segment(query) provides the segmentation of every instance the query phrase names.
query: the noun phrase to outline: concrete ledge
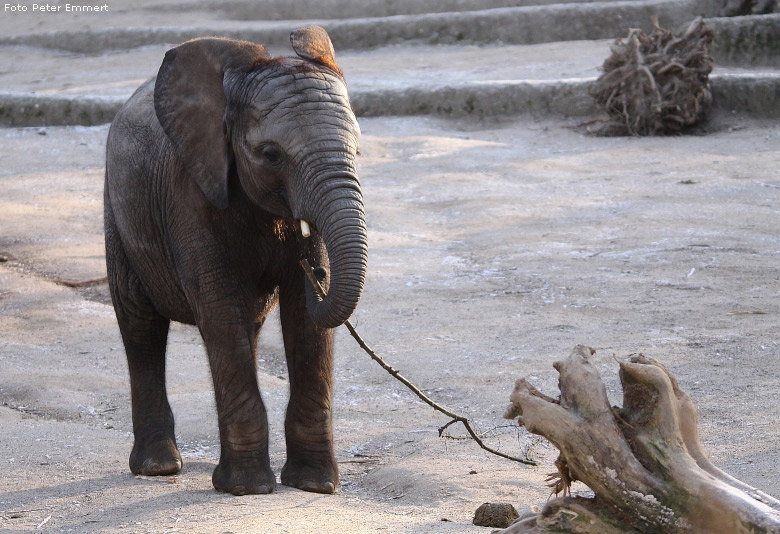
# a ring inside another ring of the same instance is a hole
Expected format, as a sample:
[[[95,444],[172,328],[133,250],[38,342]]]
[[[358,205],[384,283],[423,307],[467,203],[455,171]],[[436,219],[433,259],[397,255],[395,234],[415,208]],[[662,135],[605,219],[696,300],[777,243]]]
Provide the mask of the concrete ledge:
[[[314,21],[327,29],[336,49],[361,49],[401,43],[452,44],[479,44],[500,42],[514,44],[530,44],[558,41],[604,39],[624,36],[630,27],[650,28],[650,16],[656,14],[663,26],[676,26],[700,15],[711,15],[712,8],[706,0],[635,0],[504,8],[466,12],[406,15],[378,18]],[[297,21],[247,23],[217,22],[201,27],[119,28],[79,32],[62,31],[0,38],[0,44],[23,45],[66,50],[79,53],[95,53],[132,48],[150,44],[179,43],[198,36],[220,35],[271,45],[289,46],[289,32],[309,22]]]
[[[435,115],[456,117],[473,116],[508,116],[525,113],[573,116],[591,116],[604,114],[589,94],[589,89],[595,78],[565,80],[483,82],[377,91],[352,92],[353,106],[358,116],[404,115]],[[710,77],[713,96],[713,109],[747,114],[759,117],[780,117],[780,73],[756,74],[715,74]]]
[[[170,27],[136,28],[114,28],[86,31],[59,31],[0,38],[0,45],[21,45],[88,54],[130,49],[155,44],[169,44],[174,45],[197,37],[218,36],[246,40],[267,45],[288,43],[290,32],[294,29],[292,25],[263,25],[255,27],[244,24],[226,24],[222,23],[207,27],[182,26]]]
[[[650,16],[658,15],[662,24],[673,25],[693,19],[698,13],[699,5],[697,0],[652,2],[640,1],[571,4],[497,9],[474,12],[420,15],[323,23],[327,30],[332,33],[334,45],[338,48],[369,48],[405,42],[415,42],[429,44],[483,44],[487,43],[532,44],[548,42],[613,38],[625,35],[629,27],[640,27],[650,30]]]
[[[780,14],[727,18],[713,18],[706,21],[714,30],[716,35],[713,53],[717,63],[744,66],[780,66]]]
[[[227,0],[223,1],[205,0],[197,3],[189,2],[185,3],[165,2],[158,5],[143,7],[145,11],[161,13],[174,12],[185,9],[217,12],[224,18],[239,20],[347,19],[354,18],[383,17],[415,14],[472,11],[510,7],[533,6],[566,3],[577,3],[620,0],[423,0],[297,0],[293,2],[286,0]]]
[[[736,74],[723,74],[711,77],[711,82],[713,97],[713,108],[751,115],[764,118],[780,118],[780,73],[762,73],[753,75]]]
[[[486,116],[513,115],[523,113],[555,114],[573,116],[582,116],[598,113],[598,108],[587,91],[593,79],[575,79],[571,80],[477,82],[447,85],[371,91],[351,91],[353,107],[358,116],[407,115],[437,115],[458,117],[467,116]]]
[[[111,122],[115,114],[126,100],[125,98],[115,98],[80,96],[44,95],[29,93],[22,93],[0,92],[0,126],[11,127],[79,125],[89,126],[103,124]]]
[[[486,44],[490,43],[529,44],[558,41],[609,39],[625,36],[629,27],[648,28],[650,15],[657,12],[664,26],[675,27],[683,25],[698,15],[710,15],[715,6],[702,6],[702,0],[624,1],[603,2],[503,8],[478,11],[395,16],[380,18],[317,21],[329,31],[337,50],[374,48],[386,45],[403,43],[430,44]],[[299,21],[274,22],[216,22],[202,26],[135,28],[112,28],[88,31],[60,31],[0,38],[0,45],[23,45],[82,53],[100,53],[105,51],[130,49],[152,44],[176,44],[200,36],[218,35],[284,47],[289,47],[289,32],[307,22]],[[706,22],[716,31],[713,54],[718,64],[729,65],[780,66],[780,14],[747,17],[709,18]]]
[[[357,115],[363,117],[375,116],[434,115],[453,117],[467,117],[509,116],[525,113],[573,116],[592,116],[602,113],[588,93],[594,78],[568,80],[475,82],[471,83],[351,92],[352,105]],[[125,98],[72,97],[0,92],[0,126],[9,127],[75,125],[96,125],[110,122]],[[780,117],[780,73],[748,75],[723,74],[711,76],[714,108],[763,117]]]

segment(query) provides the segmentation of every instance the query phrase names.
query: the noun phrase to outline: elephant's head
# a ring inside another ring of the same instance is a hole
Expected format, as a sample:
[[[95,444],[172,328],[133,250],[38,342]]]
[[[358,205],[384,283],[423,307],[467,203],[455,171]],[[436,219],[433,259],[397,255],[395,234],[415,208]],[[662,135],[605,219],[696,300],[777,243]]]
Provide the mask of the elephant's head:
[[[343,323],[356,308],[365,280],[367,253],[366,228],[361,191],[355,165],[360,133],[328,35],[322,28],[311,26],[292,33],[291,40],[297,57],[271,58],[263,47],[247,42],[215,38],[194,39],[168,51],[157,76],[154,99],[157,117],[180,157],[210,203],[217,209],[229,209],[229,173],[235,168],[240,186],[254,204],[278,217],[300,221],[305,238],[310,224],[325,243],[330,263],[329,295],[321,301],[306,281],[308,311],[316,325],[330,329]]]

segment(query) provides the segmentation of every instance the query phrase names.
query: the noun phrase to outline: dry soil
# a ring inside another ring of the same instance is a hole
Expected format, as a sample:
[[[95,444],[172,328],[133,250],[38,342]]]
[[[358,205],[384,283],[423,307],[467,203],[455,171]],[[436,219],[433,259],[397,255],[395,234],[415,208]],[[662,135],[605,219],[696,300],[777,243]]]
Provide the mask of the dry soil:
[[[520,455],[537,440],[501,418],[515,379],[527,375],[546,394],[557,394],[554,363],[579,343],[591,345],[612,401],[620,403],[615,356],[641,352],[665,362],[698,405],[702,440],[717,466],[775,496],[780,495],[780,424],[777,420],[780,354],[780,125],[736,116],[721,116],[692,136],[657,138],[595,138],[582,133],[572,121],[527,116],[476,122],[423,118],[362,118],[361,172],[369,227],[370,255],[367,288],[354,320],[366,340],[393,365],[442,404],[473,417],[490,445]],[[557,452],[543,441],[531,453],[542,465],[530,469],[484,453],[451,426],[452,439],[438,438],[437,428],[447,422],[375,365],[342,329],[336,335],[335,436],[342,483],[336,496],[320,496],[282,487],[273,495],[236,497],[215,493],[209,480],[219,452],[213,397],[205,355],[196,329],[175,324],[170,340],[168,385],[185,467],[178,476],[158,479],[132,476],[126,464],[132,443],[127,372],[121,341],[104,285],[72,290],[60,282],[93,280],[105,275],[102,229],[102,191],[105,127],[0,129],[0,253],[9,259],[0,263],[0,532],[196,533],[313,532],[347,534],[367,532],[488,533],[470,523],[475,509],[485,501],[507,501],[520,508],[543,502],[549,494],[544,484]],[[278,473],[285,459],[282,423],[288,388],[279,327],[270,319],[261,337],[258,376],[271,421],[271,464]],[[1,79],[17,88],[46,76],[32,62],[8,66]],[[131,81],[143,68],[131,63],[124,72],[110,55],[81,58]],[[451,62],[470,59],[473,49],[447,49]]]

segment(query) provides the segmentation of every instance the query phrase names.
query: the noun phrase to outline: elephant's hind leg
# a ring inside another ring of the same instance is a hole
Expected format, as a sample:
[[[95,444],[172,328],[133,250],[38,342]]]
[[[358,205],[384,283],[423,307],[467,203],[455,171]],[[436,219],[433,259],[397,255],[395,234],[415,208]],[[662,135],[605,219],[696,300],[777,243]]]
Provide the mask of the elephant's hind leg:
[[[116,230],[110,208],[106,212],[106,245],[109,285],[120,330],[124,343],[130,374],[134,444],[130,458],[130,469],[134,474],[151,475],[168,475],[180,471],[182,463],[175,439],[173,414],[168,401],[165,386],[165,354],[169,325],[169,320],[160,315],[146,296],[139,279],[129,266]]]
[[[290,383],[290,397],[285,420],[287,459],[281,474],[281,482],[286,485],[317,493],[334,493],[338,485],[338,469],[333,450],[332,409],[332,330],[317,328],[308,316],[303,289],[303,272],[299,269],[300,275],[286,287],[280,287],[280,311]]]

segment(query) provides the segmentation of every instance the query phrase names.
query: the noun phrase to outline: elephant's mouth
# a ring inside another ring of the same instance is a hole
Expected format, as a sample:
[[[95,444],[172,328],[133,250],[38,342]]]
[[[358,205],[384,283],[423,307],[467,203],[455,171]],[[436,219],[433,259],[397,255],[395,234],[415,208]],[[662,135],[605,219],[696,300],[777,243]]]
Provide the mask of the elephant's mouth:
[[[288,219],[294,218],[293,210],[291,208],[287,192],[285,188],[278,188],[267,195],[264,200],[263,207],[270,212],[278,216]],[[310,224],[306,219],[301,218],[297,220],[297,225],[303,238],[309,238],[312,233]]]
[[[276,216],[286,219],[294,219],[293,211],[291,207],[287,191],[284,187],[279,187],[267,192],[258,203],[262,209]]]

